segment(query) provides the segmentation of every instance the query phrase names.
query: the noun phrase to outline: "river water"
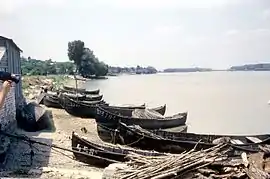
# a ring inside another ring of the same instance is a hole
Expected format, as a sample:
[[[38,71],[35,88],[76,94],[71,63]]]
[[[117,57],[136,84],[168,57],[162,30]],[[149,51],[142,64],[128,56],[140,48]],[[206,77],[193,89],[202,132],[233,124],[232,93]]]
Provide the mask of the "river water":
[[[175,73],[165,74],[165,73],[149,75],[123,75],[115,77],[110,77],[106,80],[91,80],[85,85],[89,89],[94,89],[99,88],[104,96],[104,100],[112,104],[141,104],[146,103],[148,107],[152,107],[167,104],[166,116],[179,112],[188,111],[188,116],[187,123],[189,132],[220,134],[253,134],[270,133],[270,105],[267,104],[270,99],[270,72],[204,72],[202,73]]]

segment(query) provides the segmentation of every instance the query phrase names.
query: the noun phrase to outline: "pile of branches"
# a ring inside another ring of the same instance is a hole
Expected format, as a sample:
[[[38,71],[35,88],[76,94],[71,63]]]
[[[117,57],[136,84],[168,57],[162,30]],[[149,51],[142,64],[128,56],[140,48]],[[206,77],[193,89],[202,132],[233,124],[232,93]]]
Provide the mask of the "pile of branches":
[[[267,178],[269,177],[267,173],[263,171],[259,171],[256,167],[250,166],[249,162],[245,153],[242,154],[242,157],[231,159],[226,153],[231,149],[225,144],[220,144],[213,147],[205,150],[197,151],[194,149],[184,153],[180,154],[170,154],[167,156],[144,156],[133,153],[127,156],[130,160],[127,164],[128,167],[125,167],[117,170],[114,174],[114,178],[129,179],[136,178],[145,179],[152,178],[150,179],[173,178],[251,178],[257,175],[261,175],[254,178]],[[249,167],[253,169],[253,173],[249,171]],[[254,176],[249,176],[250,172]]]

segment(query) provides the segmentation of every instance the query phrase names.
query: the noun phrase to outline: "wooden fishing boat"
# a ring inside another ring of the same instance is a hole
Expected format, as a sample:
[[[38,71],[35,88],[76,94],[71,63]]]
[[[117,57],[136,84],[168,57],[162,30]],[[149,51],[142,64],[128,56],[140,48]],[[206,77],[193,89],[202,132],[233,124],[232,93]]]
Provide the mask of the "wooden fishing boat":
[[[131,116],[134,112],[134,110],[143,109],[141,110],[147,109],[144,103],[143,105],[135,106],[104,106],[102,108],[107,110],[112,111],[116,114],[127,116]],[[161,106],[149,109],[148,110],[152,111],[154,114],[155,115],[161,116],[164,115],[166,109],[166,105],[162,105],[164,106]],[[141,118],[143,117],[142,115]]]
[[[76,147],[78,143],[79,144],[88,148],[89,149],[99,150],[101,151],[118,153],[119,154],[127,154],[134,153],[142,155],[153,156],[157,156],[164,155],[166,154],[154,151],[151,151],[136,149],[129,147],[123,147],[123,146],[106,143],[102,144],[93,142],[87,139],[86,137],[80,136],[75,132],[72,132],[72,147]]]
[[[109,106],[109,104],[104,101],[100,100],[101,101],[82,101],[73,99],[68,96],[61,93],[59,101],[61,101],[60,104],[66,111],[67,112],[72,115],[77,117],[88,118],[94,118],[96,115],[96,110],[97,106],[107,107],[108,106],[112,109],[116,110],[117,111],[121,111],[130,112],[135,109],[140,109],[140,108],[144,109],[145,108],[145,104],[137,106]],[[156,108],[154,109],[160,110],[160,108]]]
[[[159,116],[154,116],[154,118],[137,118],[131,116],[133,115],[127,115],[119,113],[119,111],[115,111],[115,109],[109,107],[105,107],[99,106],[96,111],[96,116],[95,118],[97,123],[100,123],[109,128],[116,129],[118,125],[119,120],[120,121],[128,125],[138,125],[146,129],[155,129],[170,128],[175,127],[186,124],[187,115],[187,112],[177,114],[169,117]]]
[[[116,143],[116,140],[120,140],[116,138],[119,136],[119,132],[118,129],[113,129],[106,127],[106,123],[105,125],[101,123],[97,123],[97,129],[98,135],[101,140],[105,142],[112,143]],[[167,132],[172,133],[183,133],[187,132],[187,125],[182,125],[177,127],[162,129],[152,129],[154,130],[147,129],[151,132],[157,135],[162,135]]]
[[[119,134],[116,138],[116,143],[119,143],[147,150],[153,150],[161,152],[179,153],[188,150],[195,148],[196,150],[205,149],[212,147],[220,143],[228,143],[235,151],[256,152],[260,151],[259,145],[270,144],[270,135],[267,134],[263,135],[239,136],[233,136],[211,135],[205,135],[190,133],[176,133],[164,132],[163,134],[157,135],[153,133],[138,126],[128,126],[124,123],[119,122],[118,134]],[[174,138],[175,134],[178,136]],[[179,136],[183,135],[183,137],[179,137]]]
[[[46,94],[43,100],[43,104],[48,107],[58,108],[62,108],[62,107],[59,103],[59,101],[58,97],[57,97],[50,95]]]
[[[61,109],[62,107],[59,102],[59,96],[58,92],[52,92],[48,91],[50,92],[45,93],[43,101],[43,104],[48,107],[58,108]],[[78,101],[79,99],[80,103],[85,104],[89,104],[89,101],[91,105],[92,101],[90,100],[86,101],[84,96],[78,96]],[[64,94],[72,99],[76,99],[76,95],[68,93],[66,93]],[[99,101],[101,100],[97,100],[95,101]]]
[[[77,133],[73,132],[72,135],[72,149],[76,151],[79,151],[81,153],[73,153],[76,159],[76,160],[92,165],[101,167],[105,167],[112,163],[119,162],[123,162],[127,161],[126,156],[131,153],[136,153],[141,155],[152,156],[164,155],[166,154],[156,152],[154,151],[136,150],[131,148],[128,148],[118,147],[114,145],[103,145],[92,142],[83,137],[80,137]],[[95,156],[95,157],[84,155],[81,154],[84,153],[88,154]]]
[[[65,95],[72,99],[82,101],[98,101],[102,99],[103,95],[99,94],[100,95],[93,95],[77,94],[67,93],[63,93],[63,95]]]
[[[109,104],[102,100],[98,101],[81,101],[73,99],[72,100],[69,96],[62,94],[60,94],[59,98],[60,104],[65,110],[67,112],[71,115],[78,117],[87,118],[94,118],[96,113],[96,107],[101,105],[104,106],[108,106]],[[127,107],[121,107],[124,108],[129,108]],[[132,106],[131,108],[133,108]]]
[[[62,90],[61,88],[62,92],[74,93],[78,92],[76,93],[80,93],[88,95],[88,94],[91,95],[89,94],[95,95],[99,94],[100,90],[101,89],[91,90],[87,90],[84,88],[79,88],[77,89],[73,87],[67,86],[63,86]]]
[[[83,100],[88,101],[95,101],[102,100],[103,96],[102,94],[93,95],[87,94],[86,96],[85,94],[85,99]]]
[[[83,102],[72,99],[68,96],[61,93],[59,96],[59,102],[63,109],[65,109],[66,112],[73,116],[85,118],[95,118],[96,108],[98,105],[109,105],[104,101],[103,100],[97,101],[85,101]]]
[[[74,150],[73,154],[76,160],[77,160],[84,163],[94,166],[102,168],[104,168],[108,166],[113,163],[117,163],[120,161],[110,159],[107,156],[113,156],[113,154],[97,150],[89,150],[86,148],[80,145],[79,145],[76,147],[71,148]],[[104,156],[106,157],[101,157]],[[110,157],[112,158],[114,157]]]

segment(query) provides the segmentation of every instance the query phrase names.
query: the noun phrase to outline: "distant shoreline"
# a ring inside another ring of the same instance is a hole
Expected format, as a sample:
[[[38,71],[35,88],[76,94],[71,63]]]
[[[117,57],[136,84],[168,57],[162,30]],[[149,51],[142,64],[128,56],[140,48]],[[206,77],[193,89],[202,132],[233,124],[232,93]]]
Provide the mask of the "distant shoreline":
[[[192,68],[168,68],[163,70],[162,72],[170,73],[179,72],[204,72],[221,71],[270,71],[270,63],[260,63],[256,64],[247,64],[239,66],[233,66],[228,69],[220,69],[220,70],[209,68],[202,68],[198,67]]]
[[[157,73],[194,73],[198,72],[196,73],[211,72],[270,72],[270,70],[212,70],[210,71],[187,71],[189,72],[185,71],[187,72],[182,71],[184,72],[179,71],[173,72],[164,72],[162,71]]]
[[[168,73],[166,74],[171,73],[200,73],[215,72],[270,72],[270,70],[213,70],[209,71],[176,71],[170,72],[158,71],[157,73],[147,74],[142,74],[126,73],[122,73],[110,75],[106,75],[106,77],[115,77],[123,75],[133,75],[131,76],[136,75],[136,76],[143,75],[150,75],[159,74]]]

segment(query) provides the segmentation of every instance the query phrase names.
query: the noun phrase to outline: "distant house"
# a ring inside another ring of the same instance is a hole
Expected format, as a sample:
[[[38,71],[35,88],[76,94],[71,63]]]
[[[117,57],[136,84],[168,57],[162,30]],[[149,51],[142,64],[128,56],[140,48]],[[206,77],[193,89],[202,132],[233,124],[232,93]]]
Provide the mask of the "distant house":
[[[12,73],[21,75],[21,59],[20,54],[22,51],[14,42],[13,40],[2,36],[0,36],[0,71],[4,71]],[[18,105],[21,101],[23,98],[22,88],[22,84],[20,81],[17,85],[16,83],[15,91],[15,95],[16,105]]]

